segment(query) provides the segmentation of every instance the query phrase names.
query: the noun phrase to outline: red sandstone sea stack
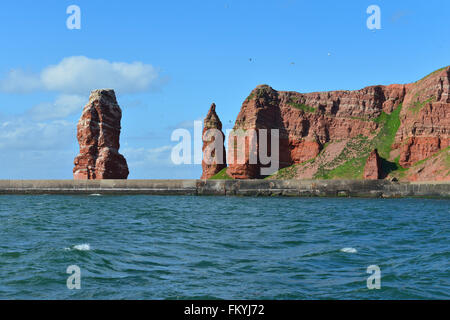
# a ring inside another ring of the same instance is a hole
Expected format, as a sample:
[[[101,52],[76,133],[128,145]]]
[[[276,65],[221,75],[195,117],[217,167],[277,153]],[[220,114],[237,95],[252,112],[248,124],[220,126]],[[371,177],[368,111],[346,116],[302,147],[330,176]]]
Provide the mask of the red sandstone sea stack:
[[[370,153],[365,165],[364,169],[363,178],[366,180],[376,180],[381,178],[382,171],[381,168],[381,160],[378,154],[377,148]]]
[[[225,137],[222,131],[222,124],[215,110],[216,106],[213,102],[204,121],[203,136],[203,148],[202,146],[203,156],[202,165],[203,173],[200,179],[208,179],[219,173],[222,169],[226,168],[226,152],[224,146],[224,141]]]
[[[112,179],[127,179],[129,172],[126,160],[118,151],[120,147],[119,138],[120,136],[122,112],[117,102],[114,90],[108,89],[92,90],[88,103],[84,108],[80,119],[77,126],[77,137],[80,147],[80,152],[74,161],[75,168],[73,169],[74,179],[79,180]]]

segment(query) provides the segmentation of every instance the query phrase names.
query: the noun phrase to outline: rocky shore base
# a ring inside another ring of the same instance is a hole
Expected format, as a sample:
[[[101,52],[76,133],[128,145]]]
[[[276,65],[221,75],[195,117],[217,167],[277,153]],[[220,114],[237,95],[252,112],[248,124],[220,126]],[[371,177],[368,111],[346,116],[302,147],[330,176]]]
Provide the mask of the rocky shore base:
[[[417,182],[403,183],[380,180],[0,180],[0,194],[83,194],[87,195],[94,194],[110,195],[115,194],[176,195],[196,195],[200,196],[215,195],[240,196],[281,196],[304,197],[357,197],[380,198],[423,197],[450,198],[450,182]]]

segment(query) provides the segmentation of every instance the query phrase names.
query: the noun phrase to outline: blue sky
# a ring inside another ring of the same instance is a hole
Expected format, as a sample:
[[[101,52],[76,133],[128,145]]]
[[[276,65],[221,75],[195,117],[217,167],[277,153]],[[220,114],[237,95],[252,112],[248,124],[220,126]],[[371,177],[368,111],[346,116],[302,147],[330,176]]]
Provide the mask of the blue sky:
[[[217,103],[217,111],[226,128],[231,128],[244,100],[255,86],[266,83],[276,89],[304,92],[344,89],[358,89],[368,85],[412,82],[439,68],[450,64],[450,52],[448,15],[450,4],[447,0],[410,1],[301,1],[289,0],[267,1],[234,0],[182,1],[102,1],[98,0],[48,1],[16,1],[1,4],[0,17],[0,36],[2,40],[0,57],[0,179],[71,179],[74,158],[78,151],[76,124],[91,89],[113,84],[123,111],[121,149],[129,163],[131,179],[158,178],[198,178],[201,174],[201,165],[175,165],[170,162],[170,149],[178,143],[170,141],[172,131],[177,128],[191,128],[194,120],[203,119],[212,102]],[[368,6],[374,4],[381,8],[381,30],[369,30],[366,25]],[[68,30],[66,8],[74,4],[81,8],[81,30]]]

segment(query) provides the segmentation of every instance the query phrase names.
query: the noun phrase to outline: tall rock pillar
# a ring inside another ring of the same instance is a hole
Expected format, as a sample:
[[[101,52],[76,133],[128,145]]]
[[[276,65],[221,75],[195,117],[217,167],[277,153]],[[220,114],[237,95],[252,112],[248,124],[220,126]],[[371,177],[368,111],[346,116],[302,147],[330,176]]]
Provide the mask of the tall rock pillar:
[[[225,137],[222,131],[222,124],[215,110],[216,105],[213,103],[204,121],[203,136],[202,134],[203,145],[202,149],[203,153],[202,167],[203,171],[201,179],[209,179],[222,170],[227,167],[226,160],[226,153],[224,145],[224,141]]]
[[[118,151],[120,147],[119,141],[121,126],[122,111],[117,102],[114,90],[108,89],[92,90],[88,103],[84,108],[80,119],[77,126],[77,137],[80,147],[79,155],[75,158],[74,163],[73,175],[75,180],[116,179],[127,179],[129,172],[126,160]]]

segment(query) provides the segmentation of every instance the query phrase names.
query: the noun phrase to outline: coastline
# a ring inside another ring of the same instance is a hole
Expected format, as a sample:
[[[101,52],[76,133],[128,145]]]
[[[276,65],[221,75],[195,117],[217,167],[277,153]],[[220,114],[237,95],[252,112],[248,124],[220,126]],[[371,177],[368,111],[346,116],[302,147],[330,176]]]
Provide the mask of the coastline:
[[[19,195],[60,194],[85,195],[93,194],[116,195],[138,194],[147,195],[161,195],[232,196],[279,196],[302,197],[352,197],[375,198],[394,198],[415,197],[450,198],[450,182],[441,181],[419,182],[392,182],[384,180],[195,180],[190,180],[0,180],[0,195]]]

